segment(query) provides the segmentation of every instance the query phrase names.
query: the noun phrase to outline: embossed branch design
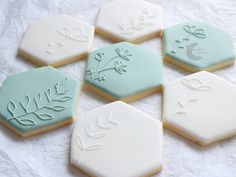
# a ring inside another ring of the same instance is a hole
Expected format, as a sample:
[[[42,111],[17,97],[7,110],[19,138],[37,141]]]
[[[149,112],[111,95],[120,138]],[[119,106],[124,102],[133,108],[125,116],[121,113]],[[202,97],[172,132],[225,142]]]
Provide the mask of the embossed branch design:
[[[62,87],[66,85],[67,79],[66,77],[62,82],[57,82],[55,83],[53,88],[48,88],[46,91],[37,93],[32,99],[28,93],[20,102],[18,107],[16,103],[12,100],[9,101],[7,107],[8,112],[13,116],[9,118],[8,121],[12,121],[14,120],[18,122],[20,124],[24,126],[32,126],[36,125],[36,122],[32,119],[28,118],[24,118],[29,115],[33,115],[42,121],[45,121],[50,120],[54,118],[54,116],[46,112],[46,108],[47,109],[58,112],[62,111],[66,109],[67,108],[60,104],[54,105],[52,107],[51,103],[61,103],[66,102],[72,99],[73,98],[66,94],[69,90],[63,90],[63,88]],[[22,114],[17,115],[17,109],[21,109],[25,112]],[[43,96],[46,101],[42,102]],[[36,107],[33,110],[32,107]]]
[[[85,133],[86,137],[82,138],[82,136],[81,135],[77,135],[75,138],[75,140],[77,144],[81,150],[86,151],[97,150],[101,148],[103,144],[97,144],[99,143],[93,144],[86,144],[85,140],[88,138],[92,140],[94,139],[98,139],[103,138],[107,135],[108,131],[118,124],[117,120],[113,118],[112,114],[111,114],[104,120],[102,120],[101,117],[98,116],[95,123],[95,124],[94,128],[90,122],[89,122],[86,124],[85,129]]]
[[[189,92],[189,94],[187,100],[184,102],[178,101],[178,104],[179,108],[177,112],[175,113],[180,114],[185,114],[186,112],[186,108],[193,102],[195,102],[199,99],[193,96],[193,94],[194,91],[210,91],[211,89],[211,87],[203,84],[199,79],[193,79],[187,80],[189,79],[183,79],[181,82],[182,84],[190,89]]]
[[[185,48],[184,43],[190,41],[191,37],[192,36],[197,38],[202,39],[206,38],[206,35],[204,30],[200,28],[198,28],[195,26],[185,25],[183,28],[184,31],[187,32],[187,35],[183,38],[179,40],[175,40],[176,45],[177,43],[177,48],[176,50],[172,50],[171,53],[175,55],[178,51],[179,49],[183,49]]]
[[[91,81],[97,80],[98,81],[105,81],[106,79],[106,74],[104,74],[106,71],[111,70],[115,70],[117,73],[122,74],[127,71],[126,69],[127,65],[123,63],[126,62],[130,61],[130,57],[132,57],[132,55],[129,51],[128,49],[121,48],[117,48],[115,49],[116,55],[110,58],[106,58],[104,53],[103,52],[99,52],[95,55],[95,59],[99,62],[96,68],[94,67],[89,68],[86,72],[87,75],[90,76]]]
[[[59,41],[55,42],[49,42],[48,45],[48,49],[46,51],[47,54],[52,54],[53,52],[53,50],[51,49],[58,47],[62,47],[64,46],[66,41],[84,42],[86,42],[90,39],[89,38],[87,35],[83,34],[82,29],[78,28],[64,27],[62,28],[61,28],[56,32],[63,38]]]
[[[151,20],[156,18],[156,15],[151,13],[150,13],[149,9],[145,8],[144,8],[138,18],[131,18],[129,19],[129,23],[125,24],[126,23],[121,23],[120,22],[119,27],[121,31],[120,34],[129,35],[134,35],[135,33],[136,32],[145,29],[145,27],[149,27],[154,25],[153,21]]]

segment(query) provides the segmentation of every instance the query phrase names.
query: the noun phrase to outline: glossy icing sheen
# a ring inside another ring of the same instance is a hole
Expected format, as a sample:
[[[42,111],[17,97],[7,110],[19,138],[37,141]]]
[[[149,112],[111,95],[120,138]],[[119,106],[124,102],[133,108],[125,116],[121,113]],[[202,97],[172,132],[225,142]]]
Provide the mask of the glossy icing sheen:
[[[0,91],[1,106],[0,109],[0,118],[5,122],[16,129],[21,132],[29,132],[37,129],[55,124],[68,119],[72,118],[75,111],[77,99],[79,92],[80,83],[69,76],[51,67],[42,67],[44,68],[35,69],[21,73],[10,76],[6,79]]]
[[[107,177],[124,177],[143,176],[160,170],[162,165],[162,126],[161,122],[154,119],[148,115],[122,102],[114,102],[95,109],[80,117],[75,124],[73,131],[71,143],[71,163],[92,176]]]
[[[218,64],[231,60],[235,60],[234,48],[233,43],[229,35],[225,32],[221,30],[206,24],[199,22],[191,21],[185,23],[168,28],[164,32],[164,36],[163,40],[164,40],[165,55],[173,58],[173,59],[193,67],[200,69],[204,69],[212,66]]]
[[[58,62],[63,62],[71,58],[78,57],[83,54],[87,53],[90,48],[91,47],[94,33],[94,28],[90,25],[83,22],[79,21],[75,18],[63,15],[48,17],[30,25],[22,40],[22,41],[19,47],[19,51],[31,56],[35,60],[45,64],[46,65],[52,65]]]
[[[162,11],[160,7],[155,4],[142,0],[119,0],[115,1],[109,2],[101,6],[98,15],[96,23],[96,27],[102,30],[111,34],[112,35],[125,41],[133,41],[151,34],[160,32],[162,27]]]
[[[86,70],[85,81],[102,90],[117,98],[123,98],[134,95],[153,88],[162,86],[162,59],[158,56],[151,52],[141,47],[125,42],[121,42],[109,46],[90,53],[88,59]]]
[[[217,141],[236,134],[236,111],[234,106],[236,103],[235,99],[236,95],[236,86],[229,82],[215,75],[208,72],[202,71],[177,80],[170,83],[165,86],[164,91],[163,117],[163,121],[169,125],[176,128],[182,132],[193,137],[194,140],[204,145]]]

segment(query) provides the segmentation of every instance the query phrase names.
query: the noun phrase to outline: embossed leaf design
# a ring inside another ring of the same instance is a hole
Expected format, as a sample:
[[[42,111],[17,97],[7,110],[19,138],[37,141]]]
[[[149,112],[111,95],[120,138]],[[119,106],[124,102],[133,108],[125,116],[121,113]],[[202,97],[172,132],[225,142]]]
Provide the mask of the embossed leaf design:
[[[27,126],[32,126],[36,124],[33,120],[27,119],[19,119],[18,122],[19,120],[20,124]]]
[[[58,34],[59,33],[65,37],[71,36],[71,30],[70,29],[66,27],[67,28],[62,28],[58,30]]]
[[[39,108],[39,102],[41,101],[42,93],[41,92],[37,94],[34,98],[37,108]]]
[[[211,87],[207,86],[208,85],[203,85],[203,84],[200,80],[196,79],[189,79],[191,80],[186,79],[182,79],[182,80],[181,82],[186,86],[191,89],[196,90],[203,91],[207,91],[211,90]]]
[[[194,31],[193,34],[195,36],[199,38],[205,38],[206,36],[203,29],[198,29]]]
[[[151,20],[149,19],[152,19],[156,17],[156,15],[154,14],[150,14],[150,13],[147,8],[144,8],[139,16],[136,17],[138,18],[130,18],[128,22],[130,23],[128,24],[127,25],[127,26],[122,23],[119,24],[121,30],[121,34],[129,35],[133,35],[137,31],[143,30],[145,26],[151,26],[155,24],[149,21]],[[148,21],[146,20],[150,20]]]
[[[47,106],[47,108],[52,110],[60,112],[61,111],[65,110],[65,107],[61,106],[52,106],[54,107]]]
[[[183,28],[186,32],[190,33],[191,31],[191,27],[189,25],[185,25]]]
[[[31,101],[29,94],[23,98],[20,102],[21,109],[25,110],[25,113],[17,115],[15,113],[16,109],[16,105],[11,99],[8,103],[7,108],[12,117],[9,118],[8,121],[14,120],[18,122],[19,124],[28,126],[32,126],[36,124],[37,123],[33,120],[29,118],[25,118],[25,116],[32,114],[36,116],[39,119],[45,121],[45,120],[49,120],[55,118],[51,115],[47,113],[39,113],[39,111],[42,112],[44,108],[46,108],[51,109],[51,110],[60,112],[66,109],[64,106],[59,105],[55,105],[51,106],[52,102],[56,103],[56,101],[63,102],[65,102],[73,98],[68,95],[64,94],[69,90],[63,90],[60,86],[65,85],[67,78],[61,82],[57,82],[54,86],[55,90],[56,93],[52,95],[52,91],[51,88],[46,89],[46,91],[42,92],[40,92],[34,96],[32,100],[34,100],[33,104],[34,108],[30,107],[31,109],[28,108],[30,104],[30,99]],[[43,95],[47,100],[46,102],[42,102],[40,106],[39,105],[40,100],[41,102]],[[59,95],[63,95],[60,98]]]
[[[90,140],[92,140],[95,138],[100,138],[105,137],[106,134],[105,131],[107,132],[110,129],[115,125],[117,124],[116,120],[114,119],[112,119],[112,115],[111,113],[103,123],[102,120],[101,120],[99,115],[98,115],[95,123],[96,127],[94,130],[89,121],[85,126],[85,132]],[[102,144],[95,144],[85,145],[83,139],[79,136],[81,135],[77,135],[75,138],[75,140],[81,150],[97,150],[101,148],[102,146]],[[98,133],[98,131],[101,131],[105,133]]]
[[[95,138],[101,138],[107,135],[105,134],[96,132],[92,132],[92,128],[90,124],[88,123],[86,127],[86,131],[88,136]]]
[[[80,136],[79,135],[75,137],[76,139],[75,138],[76,142],[82,151],[83,150],[96,150],[100,148],[101,148],[102,145],[96,144],[97,145],[92,145],[84,146],[83,142]]]
[[[16,115],[14,113],[16,109],[16,106],[14,102],[13,101],[9,101],[8,104],[8,109],[12,116],[14,117]]]
[[[46,114],[41,114],[35,113],[35,114],[39,119],[44,120],[49,120],[53,119],[53,116],[49,114],[44,113]]]
[[[68,96],[63,96],[63,97],[59,99],[55,99],[55,101],[64,102],[65,102],[72,99],[72,97]]]
[[[75,34],[77,35],[73,35],[72,38],[77,41],[83,42],[87,42],[89,40],[88,37],[88,36],[81,34]]]
[[[20,103],[23,108],[26,112],[28,112],[27,109],[29,105],[30,102],[30,98],[28,94],[25,98],[26,99],[23,99]]]
[[[207,86],[200,86],[198,89],[202,91],[207,91],[211,90],[211,87]]]
[[[195,29],[195,26],[191,26],[191,28],[189,25],[185,25],[183,28],[185,31],[189,33],[198,38],[205,38],[206,36],[203,29]]]
[[[83,144],[82,140],[79,135],[75,137],[76,142],[81,149],[83,149]]]
[[[50,88],[46,90],[45,93],[46,96],[49,102],[51,101],[51,89]]]

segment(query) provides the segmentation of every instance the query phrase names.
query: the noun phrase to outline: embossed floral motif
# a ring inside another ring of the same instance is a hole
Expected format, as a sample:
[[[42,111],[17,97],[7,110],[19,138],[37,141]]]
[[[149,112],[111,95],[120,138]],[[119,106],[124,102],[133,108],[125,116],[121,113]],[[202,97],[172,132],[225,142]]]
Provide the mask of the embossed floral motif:
[[[177,45],[177,49],[171,51],[172,54],[176,55],[176,53],[177,53],[179,49],[185,49],[185,45],[187,45],[184,43],[188,42],[188,44],[191,40],[191,37],[193,37],[197,38],[202,39],[206,38],[206,35],[204,30],[193,25],[194,26],[186,25],[183,27],[183,29],[186,33],[187,31],[187,35],[183,38],[180,40],[175,40],[175,42]],[[189,54],[189,49],[188,52]],[[194,45],[193,47],[195,47]]]
[[[207,85],[205,85],[198,79],[183,79],[181,82],[183,85],[189,88],[189,92],[187,100],[185,102],[179,101],[178,103],[179,107],[179,111],[178,109],[177,114],[185,114],[186,112],[186,108],[193,102],[195,102],[199,99],[197,98],[193,95],[194,90],[195,91],[210,91],[211,89],[211,87]]]
[[[13,116],[9,118],[8,121],[16,121],[20,124],[24,126],[32,126],[36,125],[36,122],[32,119],[33,115],[42,121],[45,121],[53,119],[54,117],[53,115],[48,113],[46,110],[50,110],[56,112],[60,112],[66,109],[66,107],[62,104],[72,99],[71,95],[65,94],[70,90],[64,90],[62,86],[66,86],[67,78],[61,82],[57,82],[55,83],[53,88],[48,88],[47,90],[38,93],[32,97],[28,94],[21,100],[18,106],[17,105],[13,100],[9,100],[7,107],[8,112]],[[23,110],[24,112],[23,114],[19,114],[18,110]],[[25,118],[29,115],[32,115],[31,118]]]
[[[108,118],[103,119],[99,116],[97,117],[95,122],[93,122],[95,125],[96,126],[92,126],[92,122],[88,122],[85,126],[85,130],[84,132],[86,136],[86,137],[81,138],[83,137],[80,134],[74,137],[77,144],[82,151],[86,151],[97,150],[101,148],[103,144],[99,143],[91,144],[86,144],[86,139],[90,139],[90,140],[103,138],[107,135],[108,131],[118,124],[117,120],[112,116],[112,113],[110,113],[110,115],[106,117]]]
[[[87,35],[83,34],[82,30],[79,28],[63,27],[56,32],[63,38],[59,41],[55,42],[49,42],[48,45],[48,49],[46,51],[47,54],[49,54],[53,53],[53,48],[59,47],[63,47],[65,45],[66,41],[70,41],[83,42],[87,42],[89,39]]]
[[[132,55],[128,49],[121,48],[117,48],[115,49],[116,55],[110,58],[106,58],[104,53],[102,52],[100,52],[96,53],[95,58],[99,63],[98,64],[96,67],[92,67],[87,70],[86,73],[89,77],[90,76],[91,81],[97,80],[98,81],[104,81],[106,80],[106,76],[105,72],[109,70],[113,70],[120,74],[122,74],[126,72],[127,71],[126,69],[127,65],[125,63],[129,61],[132,56]]]
[[[138,31],[145,29],[145,27],[149,27],[154,25],[154,22],[152,22],[152,19],[155,19],[157,15],[150,13],[149,9],[145,8],[144,8],[141,13],[138,17],[139,18],[130,18],[128,23],[120,23],[119,26],[121,31],[120,34],[129,35],[133,35]]]

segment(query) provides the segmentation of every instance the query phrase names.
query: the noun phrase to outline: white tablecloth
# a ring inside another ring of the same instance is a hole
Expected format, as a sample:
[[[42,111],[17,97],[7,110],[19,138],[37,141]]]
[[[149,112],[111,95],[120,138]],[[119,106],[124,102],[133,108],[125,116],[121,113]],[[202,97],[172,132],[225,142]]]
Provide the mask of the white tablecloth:
[[[69,164],[69,158],[70,140],[72,125],[49,132],[32,138],[26,139],[20,138],[4,127],[0,125],[0,177],[72,177],[77,176],[82,177],[86,176],[74,167]],[[8,75],[24,71],[36,67],[16,56],[16,51],[22,36],[29,24],[48,15],[63,14],[67,14],[94,25],[97,12],[100,5],[106,2],[105,0],[25,0],[0,0],[0,86]],[[236,177],[236,137],[227,140],[207,148],[203,148],[167,130],[164,130],[164,170],[155,177]],[[151,0],[155,3],[163,7],[165,15],[165,26],[170,26],[183,21],[194,19],[201,20],[227,31],[231,34],[235,43],[236,40],[236,1],[234,0],[160,0]],[[161,95],[157,94],[131,104],[137,108],[151,115],[157,119],[161,119]],[[108,102],[93,94],[86,92],[82,92],[77,114],[77,116]],[[80,61],[78,62],[59,68],[82,81],[86,61]],[[181,70],[168,64],[164,64],[164,82],[166,83],[180,77],[187,75],[188,73]],[[226,79],[236,83],[236,67],[232,66],[221,70],[214,72]],[[160,39],[153,39],[140,45],[150,49],[156,53],[161,55],[161,46]],[[96,35],[93,44],[93,50],[110,44],[111,42],[102,37]]]

